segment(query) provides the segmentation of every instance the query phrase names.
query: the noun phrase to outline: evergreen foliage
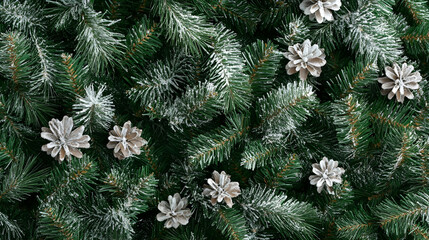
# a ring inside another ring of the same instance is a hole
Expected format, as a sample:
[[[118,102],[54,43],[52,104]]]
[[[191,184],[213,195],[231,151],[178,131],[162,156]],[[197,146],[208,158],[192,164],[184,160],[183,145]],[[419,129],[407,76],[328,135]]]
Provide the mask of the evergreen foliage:
[[[254,215],[252,219],[259,219],[266,226],[271,225],[281,233],[284,237],[291,236],[295,239],[309,239],[314,238],[315,232],[314,223],[318,221],[318,218],[314,208],[309,204],[290,199],[283,193],[278,194],[273,190],[266,189],[258,186],[256,186],[243,193],[243,198],[246,203],[244,203],[244,208],[247,212],[245,213],[249,215]]]
[[[216,38],[213,51],[210,56],[207,67],[209,72],[209,77],[212,81],[219,92],[219,96],[224,105],[224,111],[228,113],[235,110],[244,110],[250,106],[250,84],[243,72],[244,65],[244,61],[240,50],[241,46],[235,38],[236,35],[223,27],[218,27]]]
[[[72,240],[103,239],[196,239],[200,240],[341,239],[429,239],[429,83],[429,3],[425,0],[343,0],[340,9],[332,12],[334,20],[318,24],[300,9],[300,0],[2,0],[0,8],[0,239],[67,239]],[[82,159],[72,156],[70,161],[59,162],[40,149],[46,142],[39,134],[52,118],[61,119],[66,115],[74,119],[74,128],[85,126],[84,134],[90,136],[90,148],[82,150]],[[387,75],[385,68],[395,63],[412,65],[422,76],[418,89],[413,89],[414,98],[400,103],[381,95],[378,79]],[[320,77],[310,76],[302,82],[297,74],[288,75],[285,67],[288,62],[284,55],[292,45],[303,43],[307,38],[327,55]],[[148,143],[140,148],[142,153],[120,160],[114,157],[113,150],[107,148],[109,133],[115,125],[121,126],[129,120]],[[159,203],[176,193],[187,198],[192,214],[188,223],[175,228],[166,228],[156,217]],[[231,209],[223,201],[212,204],[202,191],[214,170],[230,175],[231,181],[239,183],[241,194],[233,198]],[[333,195],[324,190],[320,193],[309,181],[314,165],[324,157],[335,160],[344,171],[342,182],[333,184]]]
[[[93,132],[100,129],[108,130],[110,124],[113,120],[114,112],[114,106],[112,102],[112,96],[110,95],[103,96],[103,92],[105,91],[105,86],[101,86],[96,92],[93,85],[89,85],[91,86],[85,88],[86,93],[84,98],[81,97],[77,99],[77,103],[73,105],[73,110],[76,112],[75,119],[77,125],[83,125],[87,128],[89,132]]]

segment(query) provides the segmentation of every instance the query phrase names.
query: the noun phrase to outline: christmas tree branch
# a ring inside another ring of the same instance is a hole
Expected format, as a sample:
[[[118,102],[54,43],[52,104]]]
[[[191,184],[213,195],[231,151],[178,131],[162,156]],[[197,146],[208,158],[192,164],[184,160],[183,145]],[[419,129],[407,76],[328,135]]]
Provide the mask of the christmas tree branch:
[[[244,136],[249,129],[248,122],[248,118],[245,116],[236,115],[229,118],[228,123],[226,127],[222,127],[206,134],[200,135],[192,140],[188,147],[187,152],[189,157],[189,162],[194,165],[198,165],[203,168],[213,163],[221,162],[229,158],[230,153],[235,144],[237,144]]]
[[[281,57],[280,53],[276,51],[275,45],[270,41],[265,43],[259,39],[258,41],[247,47],[243,55],[244,55],[246,66],[246,72],[249,76],[249,83],[252,87],[252,93],[256,96],[260,96],[264,94],[269,91],[272,85],[274,77],[278,68],[279,62]]]
[[[236,34],[222,27],[218,27],[218,34],[214,45],[214,49],[210,56],[210,58],[207,67],[210,67],[209,72],[209,78],[219,92],[219,98],[223,101],[225,112],[228,113],[236,110],[243,111],[250,106],[251,91],[251,87],[247,79],[245,74],[243,74],[244,66],[244,61],[241,56],[240,45],[235,39]]]

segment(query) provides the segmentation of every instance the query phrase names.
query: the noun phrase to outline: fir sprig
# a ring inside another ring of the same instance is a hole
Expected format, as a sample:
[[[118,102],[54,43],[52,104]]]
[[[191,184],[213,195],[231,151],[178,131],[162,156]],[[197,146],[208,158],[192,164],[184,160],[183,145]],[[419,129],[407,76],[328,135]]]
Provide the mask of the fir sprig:
[[[218,29],[218,33],[213,51],[210,56],[207,66],[209,69],[210,75],[209,77],[219,91],[219,96],[224,104],[224,108],[226,113],[236,110],[244,110],[250,106],[251,92],[249,81],[244,73],[244,61],[240,54],[240,44],[235,39],[236,34],[220,26]]]
[[[263,223],[266,227],[270,225],[277,229],[284,237],[288,236],[292,236],[296,239],[311,239],[315,237],[316,231],[312,224],[313,223],[318,221],[317,215],[315,209],[310,205],[293,199],[289,199],[285,194],[279,193],[279,194],[272,190],[258,186],[255,186],[243,192],[243,197],[244,201],[243,206],[252,219],[257,219]]]
[[[221,162],[229,158],[233,146],[243,138],[249,129],[249,121],[247,116],[243,115],[236,115],[229,117],[227,127],[222,127],[206,134],[202,134],[196,138],[195,137],[189,145],[187,150],[189,158],[189,162],[193,165],[196,165],[203,168],[213,163]]]

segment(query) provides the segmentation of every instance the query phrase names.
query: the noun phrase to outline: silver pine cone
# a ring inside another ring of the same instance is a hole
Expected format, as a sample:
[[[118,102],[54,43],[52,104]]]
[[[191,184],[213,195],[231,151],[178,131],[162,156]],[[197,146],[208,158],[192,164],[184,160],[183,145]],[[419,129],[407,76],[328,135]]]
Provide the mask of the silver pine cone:
[[[296,44],[292,46],[289,46],[288,51],[283,55],[290,60],[286,66],[287,73],[290,75],[294,74],[299,71],[299,76],[301,80],[306,80],[309,73],[313,76],[319,77],[322,71],[320,68],[326,64],[324,50],[319,48],[318,44],[311,45],[311,41],[307,39],[301,44]]]
[[[231,182],[230,175],[227,175],[223,170],[219,175],[219,172],[215,171],[212,173],[212,177],[207,180],[208,184],[204,185],[203,195],[211,197],[211,202],[213,205],[219,202],[225,201],[226,204],[231,208],[233,204],[232,198],[236,197],[241,194],[241,191],[238,182]]]
[[[88,135],[83,135],[84,130],[84,126],[81,126],[72,131],[73,125],[73,119],[66,116],[64,116],[61,122],[57,119],[52,119],[49,123],[49,128],[42,127],[41,137],[50,141],[51,142],[42,146],[42,151],[45,151],[53,157],[61,162],[65,159],[70,160],[72,155],[78,158],[82,158],[82,153],[78,148],[89,148],[90,146],[89,142],[90,138]]]
[[[300,9],[303,10],[305,15],[309,15],[310,16],[310,20],[314,20],[315,18],[318,23],[323,23],[325,19],[328,21],[333,21],[334,19],[333,15],[331,11],[338,11],[342,5],[341,0],[304,0],[300,5]]]
[[[413,99],[414,97],[413,93],[409,90],[419,88],[419,83],[422,79],[422,78],[419,72],[413,72],[414,68],[412,65],[408,65],[405,63],[403,63],[401,68],[397,63],[394,63],[392,68],[389,66],[385,67],[386,77],[379,78],[378,82],[382,84],[381,87],[382,88],[381,93],[384,95],[388,95],[388,99],[392,99],[396,94],[396,101],[403,103],[405,96],[409,99]]]
[[[129,157],[133,155],[138,155],[141,153],[140,148],[148,143],[141,136],[142,130],[135,127],[131,127],[131,122],[127,121],[122,127],[115,125],[113,129],[109,133],[107,148],[114,149],[114,156],[121,160],[125,158]]]
[[[162,201],[158,204],[158,208],[161,212],[157,214],[156,219],[161,222],[165,220],[164,228],[169,228],[173,227],[176,228],[181,225],[187,225],[192,214],[191,210],[185,207],[188,205],[187,198],[181,198],[178,192],[173,195],[175,196],[168,196],[168,201]]]
[[[341,183],[342,181],[341,175],[346,171],[342,168],[338,167],[338,161],[333,161],[332,159],[328,161],[328,158],[324,157],[319,163],[312,164],[313,172],[317,175],[311,175],[309,178],[311,185],[317,185],[317,190],[320,194],[326,184],[327,190],[329,194],[334,194],[333,187],[333,183]]]

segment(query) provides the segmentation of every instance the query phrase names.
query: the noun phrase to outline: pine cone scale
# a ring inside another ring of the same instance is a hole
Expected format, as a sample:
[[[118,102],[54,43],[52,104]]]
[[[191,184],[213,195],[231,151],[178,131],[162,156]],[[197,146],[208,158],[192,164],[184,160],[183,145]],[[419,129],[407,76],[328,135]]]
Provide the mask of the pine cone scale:
[[[41,137],[50,141],[56,141],[56,138],[53,133],[49,132],[42,132],[41,135]]]
[[[91,145],[87,142],[81,141],[83,142],[79,142],[79,144],[78,148],[89,148],[90,146]]]
[[[78,148],[73,147],[69,147],[69,149],[70,153],[78,158],[81,158],[83,156],[82,152],[77,149]]]
[[[72,131],[69,135],[69,139],[71,140],[80,139],[85,136],[86,136],[90,137],[87,135],[82,136],[82,135],[84,131],[84,126],[81,126]]]

